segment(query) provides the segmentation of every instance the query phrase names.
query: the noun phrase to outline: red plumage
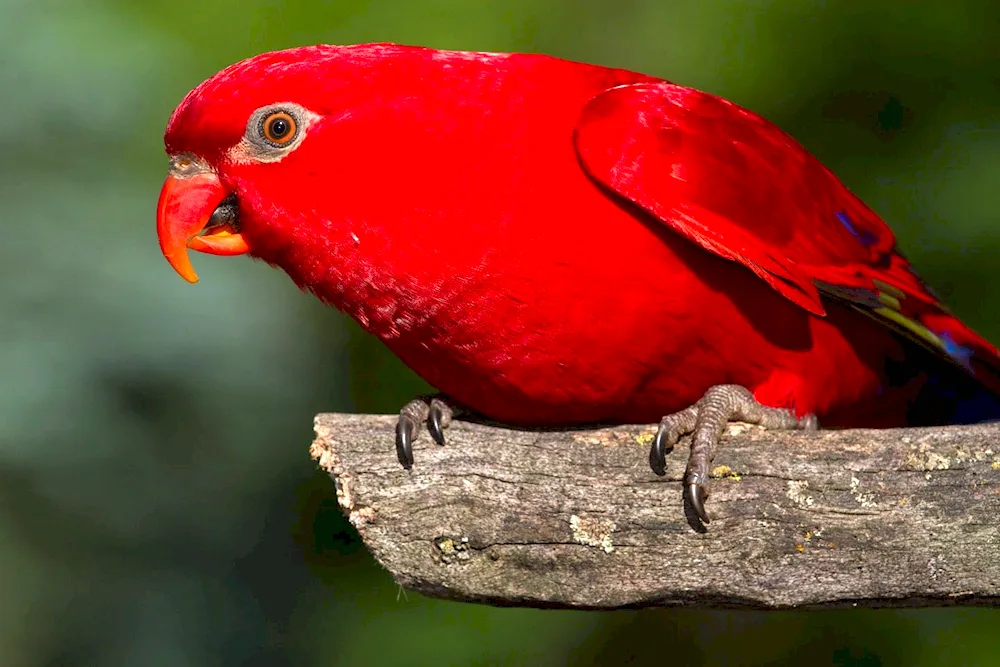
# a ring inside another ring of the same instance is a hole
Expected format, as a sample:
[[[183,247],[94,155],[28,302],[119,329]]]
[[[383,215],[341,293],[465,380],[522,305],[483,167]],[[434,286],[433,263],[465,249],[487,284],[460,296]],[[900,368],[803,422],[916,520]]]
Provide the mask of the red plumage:
[[[484,416],[515,425],[552,425],[594,422],[652,422],[696,402],[711,385],[736,384],[749,388],[761,403],[818,415],[820,424],[888,426],[912,422],[913,408],[930,379],[941,376],[1000,392],[998,351],[946,311],[909,268],[886,224],[794,140],[761,117],[722,99],[637,73],[535,55],[466,53],[381,44],[308,47],[257,56],[218,73],[189,94],[170,119],[165,139],[168,152],[202,158],[239,202],[239,231],[253,255],[284,270],[300,286],[354,318],[435,388]],[[314,115],[298,144],[276,161],[254,160],[245,148],[249,117],[261,106],[293,102]]]

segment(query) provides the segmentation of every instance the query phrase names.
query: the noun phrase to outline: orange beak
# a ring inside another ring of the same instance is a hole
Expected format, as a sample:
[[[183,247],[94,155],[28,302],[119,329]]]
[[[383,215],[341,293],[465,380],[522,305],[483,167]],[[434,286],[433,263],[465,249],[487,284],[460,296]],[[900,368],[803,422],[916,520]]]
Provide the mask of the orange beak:
[[[157,230],[161,251],[172,267],[188,282],[195,283],[198,279],[188,255],[188,249],[216,255],[238,255],[248,253],[250,249],[237,227],[236,207],[230,198],[230,193],[213,170],[197,157],[177,157],[173,161],[160,193],[157,212]]]

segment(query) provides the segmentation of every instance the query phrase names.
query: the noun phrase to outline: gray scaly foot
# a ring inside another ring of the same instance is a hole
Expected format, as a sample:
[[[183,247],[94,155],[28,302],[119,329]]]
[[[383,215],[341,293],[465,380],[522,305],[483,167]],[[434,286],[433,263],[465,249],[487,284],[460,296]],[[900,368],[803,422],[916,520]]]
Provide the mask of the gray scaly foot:
[[[705,510],[705,501],[708,496],[709,467],[714,457],[716,447],[729,421],[739,421],[763,426],[768,429],[785,430],[797,429],[813,431],[818,428],[817,418],[811,414],[798,419],[792,410],[762,406],[745,387],[737,385],[717,385],[708,389],[699,401],[686,409],[667,416],[662,419],[651,447],[649,458],[651,468],[658,475],[666,475],[666,457],[682,435],[693,433],[691,449],[684,480],[685,488],[694,511],[702,522],[708,524],[710,520]]]

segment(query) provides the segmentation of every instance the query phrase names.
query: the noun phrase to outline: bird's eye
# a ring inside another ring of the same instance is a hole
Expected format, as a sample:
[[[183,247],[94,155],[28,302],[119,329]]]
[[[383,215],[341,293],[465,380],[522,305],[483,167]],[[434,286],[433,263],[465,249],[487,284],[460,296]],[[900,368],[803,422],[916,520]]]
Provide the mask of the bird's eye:
[[[260,129],[262,135],[265,140],[276,147],[281,147],[290,143],[295,137],[297,133],[297,124],[294,118],[288,113],[284,111],[276,111],[266,116],[261,122]]]
[[[234,159],[265,163],[279,161],[298,147],[320,116],[297,104],[290,102],[280,102],[258,108],[248,118],[243,138],[232,150]]]

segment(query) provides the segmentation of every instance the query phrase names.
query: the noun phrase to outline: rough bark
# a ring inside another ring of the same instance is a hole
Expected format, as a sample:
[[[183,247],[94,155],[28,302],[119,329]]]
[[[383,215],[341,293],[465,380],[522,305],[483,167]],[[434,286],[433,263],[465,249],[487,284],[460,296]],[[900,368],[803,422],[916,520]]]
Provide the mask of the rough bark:
[[[713,522],[702,527],[684,505],[681,483],[689,447],[685,438],[670,456],[666,478],[653,475],[646,458],[654,426],[634,426],[578,431],[519,431],[457,421],[447,430],[448,445],[439,447],[423,432],[415,445],[416,464],[408,473],[397,462],[393,444],[395,416],[324,414],[317,416],[312,455],[334,479],[340,504],[372,553],[403,587],[437,597],[502,605],[604,609],[685,604],[765,608],[867,606],[996,605],[1000,596],[1000,425],[918,429],[770,433],[741,423],[732,425],[717,454],[708,508]]]

